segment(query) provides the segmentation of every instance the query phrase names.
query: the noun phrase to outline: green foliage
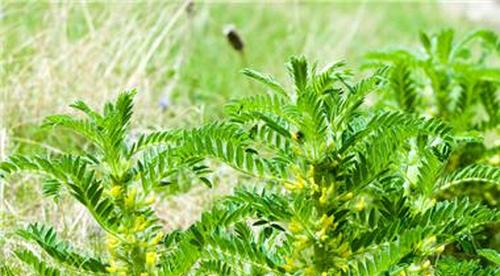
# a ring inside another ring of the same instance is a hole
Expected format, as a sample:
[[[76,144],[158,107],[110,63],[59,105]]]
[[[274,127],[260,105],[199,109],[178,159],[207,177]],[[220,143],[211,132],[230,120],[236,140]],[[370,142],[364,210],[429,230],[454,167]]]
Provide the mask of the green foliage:
[[[478,259],[474,260],[458,260],[452,257],[445,257],[440,261],[436,271],[436,275],[442,276],[449,275],[465,275],[470,276],[475,275],[482,276],[497,275],[500,273],[500,269],[497,267],[491,267],[483,268]]]
[[[105,239],[107,254],[93,258],[93,254],[81,253],[68,243],[58,239],[55,229],[36,223],[18,231],[19,236],[40,246],[44,253],[52,258],[58,266],[51,266],[45,257],[39,258],[30,251],[22,250],[16,251],[16,255],[38,273],[45,275],[57,275],[76,271],[80,273],[125,273],[129,275],[136,275],[156,272],[159,258],[168,250],[160,244],[165,235],[152,208],[155,198],[155,192],[165,190],[165,186],[180,186],[175,183],[180,175],[194,175],[200,182],[211,183],[205,176],[211,170],[201,163],[201,159],[188,154],[185,149],[181,150],[182,132],[175,130],[163,136],[171,138],[175,149],[167,145],[155,146],[148,142],[148,148],[137,145],[143,145],[141,138],[134,143],[129,135],[135,91],[121,93],[114,103],[106,103],[101,114],[80,101],[70,106],[86,114],[83,119],[68,115],[50,115],[43,124],[47,127],[61,127],[72,131],[86,138],[89,144],[83,154],[67,153],[55,155],[13,155],[0,165],[0,171],[3,176],[24,172],[41,175],[44,195],[59,199],[65,192],[86,208],[106,235]]]
[[[476,233],[488,225],[499,222],[500,212],[463,197],[441,197],[449,190],[470,184],[499,185],[500,170],[495,166],[471,165],[456,170],[450,168],[456,150],[466,143],[478,140],[476,136],[456,131],[452,123],[418,114],[418,86],[413,83],[413,62],[398,63],[397,68],[384,67],[361,79],[356,79],[341,61],[320,69],[302,57],[292,57],[287,65],[292,84],[290,92],[272,76],[246,69],[245,74],[270,89],[267,93],[231,101],[225,108],[228,119],[189,129],[161,130],[130,137],[134,92],[121,93],[114,103],[106,103],[102,112],[95,111],[81,101],[71,105],[86,115],[83,119],[68,115],[54,115],[47,118],[43,125],[68,129],[86,138],[89,144],[83,153],[66,153],[58,155],[13,155],[0,165],[1,176],[25,172],[41,175],[44,195],[57,199],[67,193],[85,207],[105,234],[106,252],[101,256],[77,249],[59,238],[54,228],[36,223],[18,231],[19,236],[41,247],[41,255],[26,249],[13,253],[37,273],[43,275],[61,275],[71,273],[130,275],[396,275],[423,275],[453,273],[461,270],[473,273],[494,273],[499,253],[479,246]],[[231,195],[220,200],[196,222],[186,229],[165,233],[154,213],[155,193],[178,191],[186,179],[211,186],[206,160],[223,163],[249,176],[253,187],[240,187]],[[402,111],[368,108],[363,105],[366,96],[389,88],[397,95]],[[440,62],[448,61],[458,51],[451,44],[451,33],[445,33],[439,40],[444,46],[432,46],[431,40],[425,43]],[[455,245],[472,243],[466,250]],[[465,261],[454,257],[467,255]]]
[[[105,272],[105,265],[101,260],[78,253],[69,246],[66,242],[59,240],[55,231],[53,228],[37,224],[31,224],[25,229],[19,230],[18,234],[28,241],[34,241],[49,255],[56,260],[80,270],[95,272]],[[36,266],[40,269],[54,271],[52,268],[46,268],[44,263],[40,262],[30,251],[17,251],[17,256],[22,260]]]
[[[292,80],[293,93],[283,93],[284,86],[265,74],[247,70],[243,73],[271,88],[267,93],[232,101],[226,107],[230,121],[224,124],[238,127],[246,134],[235,140],[230,137],[219,137],[217,142],[203,144],[207,149],[198,151],[265,181],[273,187],[264,194],[254,189],[243,189],[219,204],[226,206],[243,205],[255,210],[241,217],[247,226],[252,220],[254,231],[259,234],[261,225],[274,225],[287,229],[279,241],[259,243],[264,247],[257,251],[253,243],[254,235],[230,236],[231,243],[218,251],[213,260],[205,262],[213,272],[232,274],[236,270],[314,275],[358,275],[401,274],[422,275],[436,270],[440,265],[437,256],[448,255],[444,247],[451,247],[464,236],[471,236],[483,226],[499,221],[499,212],[459,198],[436,202],[436,196],[455,185],[475,182],[498,183],[498,168],[477,164],[450,173],[447,168],[453,151],[468,139],[457,135],[451,126],[441,120],[423,117],[414,113],[365,109],[362,104],[368,93],[382,90],[389,83],[416,95],[416,86],[404,80],[409,71],[397,72],[383,69],[356,82],[343,63],[337,63],[322,70],[308,64],[304,58],[292,58],[287,67]],[[410,112],[417,97],[403,99]],[[223,245],[229,240],[217,238],[216,244]],[[253,164],[266,163],[260,171]],[[277,255],[270,254],[273,250],[281,253]],[[275,271],[277,263],[281,271]],[[247,263],[241,262],[242,255]]]
[[[459,131],[494,131],[497,135],[500,122],[500,96],[499,92],[500,78],[499,60],[500,50],[500,40],[495,32],[488,30],[478,30],[465,35],[462,39],[457,39],[453,30],[445,29],[432,35],[424,33],[420,33],[421,49],[415,51],[404,49],[372,52],[367,55],[367,66],[377,68],[381,66],[389,68],[390,73],[387,77],[387,85],[379,92],[381,106],[390,103],[402,110],[438,117],[446,121]],[[498,166],[498,151],[492,152],[487,150],[488,146],[476,141],[462,144],[461,149],[457,149],[454,162],[450,162],[450,169],[466,166],[478,161]]]
[[[52,267],[47,266],[47,264],[39,259],[34,253],[29,250],[25,249],[26,250],[20,250],[15,252],[16,256],[20,259],[25,263],[31,265],[33,269],[38,275],[49,276],[57,276],[61,275],[60,271]]]

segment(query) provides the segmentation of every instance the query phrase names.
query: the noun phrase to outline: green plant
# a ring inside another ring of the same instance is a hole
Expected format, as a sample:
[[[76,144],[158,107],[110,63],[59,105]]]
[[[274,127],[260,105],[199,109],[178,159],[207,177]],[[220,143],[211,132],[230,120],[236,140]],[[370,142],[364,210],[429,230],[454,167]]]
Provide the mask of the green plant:
[[[492,131],[498,135],[498,127],[500,123],[500,104],[498,90],[500,79],[499,59],[500,51],[500,40],[495,32],[487,30],[481,30],[470,33],[460,39],[456,39],[453,29],[445,29],[433,35],[420,33],[421,49],[415,50],[404,49],[370,52],[367,56],[367,66],[388,66],[389,70],[387,86],[380,90],[380,104],[391,104],[405,111],[434,116],[443,119],[453,126],[458,131],[477,131],[481,132]],[[482,141],[477,139],[464,144],[461,150],[457,150],[449,165],[450,169],[466,166],[478,161],[499,165],[499,146],[495,145],[487,147]],[[492,198],[498,197],[498,192]]]
[[[369,93],[385,87],[386,70],[381,70],[355,83],[343,63],[336,63],[320,71],[314,66],[310,67],[304,58],[292,58],[288,64],[294,92],[290,93],[272,77],[252,70],[244,70],[245,74],[268,87],[268,93],[233,101],[227,107],[231,125],[237,125],[247,136],[238,141],[222,135],[212,140],[202,140],[195,146],[197,152],[211,158],[215,157],[240,171],[266,181],[270,187],[265,191],[261,188],[240,190],[220,204],[254,210],[241,218],[246,225],[251,224],[259,229],[254,231],[260,235],[270,228],[287,228],[286,232],[266,243],[256,244],[237,228],[227,228],[220,230],[231,233],[233,247],[229,247],[214,266],[220,274],[251,268],[263,272],[315,275],[372,275],[387,274],[414,275],[431,274],[439,265],[440,256],[451,254],[453,242],[469,245],[467,253],[477,256],[478,248],[473,234],[487,224],[499,221],[499,212],[461,198],[437,201],[437,196],[454,185],[474,181],[499,184],[500,172],[498,168],[485,165],[474,165],[449,173],[444,168],[453,151],[468,139],[457,137],[451,127],[438,119],[427,119],[413,114],[396,111],[366,110],[362,105],[364,97]],[[261,250],[246,257],[256,257],[246,263],[240,263],[243,253],[255,252],[259,245]],[[210,239],[205,236],[200,241]]]
[[[182,131],[174,130],[169,135],[172,139],[172,145],[151,147],[144,147],[141,140],[133,141],[129,134],[132,115],[134,91],[120,94],[115,103],[106,103],[102,113],[95,111],[80,100],[70,106],[86,114],[82,119],[69,115],[53,115],[45,119],[44,126],[68,129],[85,138],[88,144],[82,153],[67,153],[59,155],[13,155],[0,165],[0,171],[4,176],[21,172],[27,172],[42,176],[43,182],[43,194],[56,200],[66,192],[84,206],[105,234],[106,254],[102,256],[95,256],[76,249],[67,242],[59,238],[54,228],[38,223],[30,224],[24,229],[18,231],[19,236],[28,241],[37,243],[55,262],[47,262],[28,249],[18,250],[14,254],[38,273],[44,275],[63,275],[70,272],[77,273],[103,273],[108,272],[135,275],[155,272],[160,258],[168,249],[160,244],[166,236],[151,205],[156,201],[155,195],[160,191],[175,191],[181,188],[179,177],[192,177],[210,185],[210,181],[204,177],[209,171],[207,166],[200,163],[201,159],[190,156],[179,156],[174,153],[183,146],[177,144],[174,148],[175,139]]]
[[[245,74],[268,86],[270,93],[233,101],[226,106],[230,121],[211,123],[194,129],[178,129],[146,133],[131,140],[129,136],[133,93],[122,93],[114,104],[107,103],[101,115],[82,102],[71,105],[87,115],[84,120],[67,115],[55,115],[47,118],[45,125],[68,128],[85,137],[90,143],[84,153],[46,156],[14,155],[0,165],[4,177],[24,170],[44,176],[43,193],[56,198],[66,191],[85,206],[106,235],[107,252],[100,257],[84,253],[58,238],[53,228],[35,223],[17,233],[25,239],[37,243],[54,261],[46,261],[28,249],[16,250],[15,255],[39,274],[54,275],[69,273],[143,275],[279,275],[283,274],[330,275],[429,274],[436,270],[450,271],[461,265],[474,267],[459,260],[441,264],[441,256],[458,255],[453,250],[494,262],[496,252],[477,247],[475,232],[488,223],[499,221],[500,212],[461,198],[436,201],[437,195],[457,183],[475,181],[498,183],[500,170],[486,165],[473,165],[454,172],[446,172],[443,167],[456,146],[467,141],[467,137],[457,137],[451,127],[437,119],[427,119],[408,113],[365,108],[362,104],[366,95],[385,86],[386,70],[379,70],[371,76],[356,82],[342,62],[336,63],[320,71],[314,66],[310,67],[304,58],[292,58],[288,65],[294,88],[293,94],[269,75],[246,69]],[[151,205],[154,193],[174,184],[179,176],[188,174],[209,185],[208,167],[202,164],[206,159],[222,162],[249,176],[256,187],[239,188],[233,195],[224,198],[187,229],[164,233]],[[496,267],[476,267],[496,272]],[[457,249],[450,245],[456,242],[463,246]],[[9,266],[1,269],[10,272]]]

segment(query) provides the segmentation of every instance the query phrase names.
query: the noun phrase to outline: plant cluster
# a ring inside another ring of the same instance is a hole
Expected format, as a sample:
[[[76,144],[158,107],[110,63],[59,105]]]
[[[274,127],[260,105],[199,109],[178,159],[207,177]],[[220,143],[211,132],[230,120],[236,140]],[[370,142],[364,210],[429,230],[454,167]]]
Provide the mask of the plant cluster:
[[[441,195],[459,184],[500,185],[500,168],[486,164],[471,164],[450,168],[449,164],[459,150],[478,135],[458,129],[445,115],[442,119],[425,117],[416,113],[416,98],[408,101],[409,110],[386,110],[377,107],[367,108],[363,103],[368,94],[394,89],[403,95],[394,84],[395,75],[404,71],[384,66],[361,80],[355,77],[342,61],[320,69],[300,57],[292,57],[287,65],[292,84],[290,89],[268,75],[248,69],[243,73],[265,86],[266,93],[231,101],[226,107],[227,119],[191,129],[162,130],[131,137],[130,132],[134,91],[122,93],[114,103],[107,103],[101,114],[80,101],[71,106],[86,114],[83,119],[67,115],[54,115],[46,119],[45,126],[68,128],[89,140],[89,146],[84,153],[41,156],[13,155],[0,165],[3,176],[25,171],[42,175],[43,193],[56,199],[66,192],[85,207],[105,234],[106,252],[99,256],[79,250],[59,238],[52,227],[34,223],[18,231],[19,236],[40,246],[42,254],[27,249],[18,249],[13,253],[40,275],[91,274],[135,275],[458,275],[464,273],[483,275],[497,275],[500,255],[495,249],[483,248],[478,233],[486,226],[499,222],[500,211],[458,194],[444,199]],[[225,164],[250,177],[252,184],[242,187],[218,202],[188,229],[164,232],[152,206],[161,191],[180,186],[187,178],[210,186],[208,160]],[[478,76],[474,87],[493,86]],[[3,266],[3,273],[8,275],[9,267]],[[412,91],[419,89],[411,82]],[[454,82],[460,78],[449,75]]]
[[[500,40],[494,31],[480,30],[472,32],[460,39],[456,39],[454,31],[450,29],[446,29],[434,34],[420,33],[421,49],[417,50],[401,49],[371,52],[367,54],[367,66],[386,66],[390,69],[387,85],[379,95],[383,97],[380,103],[393,105],[402,110],[441,118],[450,124],[458,131],[474,131],[484,133],[488,131],[496,131],[497,135],[500,123],[500,103],[497,91],[499,86],[500,74],[498,59],[500,52]],[[487,147],[479,138],[465,143],[462,149],[456,152],[456,156],[450,165],[451,169],[465,166],[475,162],[489,163],[495,165],[499,165],[499,146]]]
[[[444,169],[449,172],[477,163],[500,166],[500,146],[497,142],[500,128],[500,100],[498,90],[500,83],[499,57],[500,53],[500,40],[494,31],[480,30],[469,33],[462,38],[457,39],[453,30],[446,29],[434,34],[420,33],[421,48],[418,50],[402,49],[370,52],[367,56],[367,66],[376,68],[387,67],[389,71],[385,88],[379,91],[380,104],[395,106],[398,110],[429,116],[437,117],[449,123],[458,132],[467,134],[468,140],[454,150]],[[467,195],[476,200],[480,200],[488,205],[498,207],[498,199],[500,195],[500,186],[495,183],[484,183],[479,190],[476,185],[458,185],[440,195],[444,197],[453,197],[459,195]],[[500,243],[494,238],[499,226],[493,226],[481,234],[492,238],[486,243],[497,248]],[[489,136],[489,141],[483,140]]]

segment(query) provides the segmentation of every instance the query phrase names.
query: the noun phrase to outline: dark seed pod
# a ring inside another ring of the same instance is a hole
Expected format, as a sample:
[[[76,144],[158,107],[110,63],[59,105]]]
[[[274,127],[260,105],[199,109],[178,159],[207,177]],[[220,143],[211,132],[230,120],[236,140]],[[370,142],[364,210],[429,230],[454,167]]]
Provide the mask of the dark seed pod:
[[[224,34],[232,47],[234,49],[237,51],[243,51],[244,47],[244,43],[241,37],[238,33],[235,27],[231,25],[230,25],[224,28]]]

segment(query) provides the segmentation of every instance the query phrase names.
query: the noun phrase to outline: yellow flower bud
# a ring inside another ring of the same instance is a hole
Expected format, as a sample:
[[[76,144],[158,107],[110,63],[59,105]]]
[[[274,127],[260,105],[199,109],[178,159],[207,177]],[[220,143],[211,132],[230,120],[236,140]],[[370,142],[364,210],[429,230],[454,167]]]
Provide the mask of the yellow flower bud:
[[[318,185],[314,183],[311,185],[312,191],[311,195],[315,193],[313,192],[318,192],[320,189],[319,185]]]
[[[315,185],[315,181],[314,177],[315,173],[315,167],[311,165],[308,170],[307,174],[307,178],[309,182],[311,185]]]
[[[114,185],[108,192],[109,195],[115,198],[119,196],[120,194],[121,196],[122,191],[122,187],[118,185]]]
[[[343,198],[343,199],[347,201],[348,200],[352,199],[353,198],[353,194],[354,193],[350,192],[346,194],[345,194]]]
[[[425,269],[429,268],[431,264],[429,260],[427,260],[422,264],[422,268]]]
[[[131,235],[131,234],[127,236],[127,242],[130,243],[135,243],[136,241],[135,237],[133,236],[135,235]]]
[[[420,245],[420,248],[424,250],[428,250],[432,248],[435,244],[437,240],[436,236],[434,235],[423,240]]]
[[[324,187],[323,186],[321,195],[319,199],[320,204],[324,205],[327,201],[327,189],[328,188]]]
[[[299,250],[305,248],[307,245],[309,241],[309,238],[305,235],[298,235],[295,237],[296,239],[295,243],[294,241],[294,246],[298,248]]]
[[[292,183],[285,183],[284,185],[286,189],[290,191],[299,190],[303,189],[305,187],[305,183],[303,179],[299,178],[296,182]]]
[[[157,245],[162,239],[163,237],[163,233],[160,232],[158,233],[151,239],[150,244],[153,246]]]
[[[291,232],[294,233],[298,233],[302,231],[302,229],[303,229],[301,224],[295,220],[293,220],[289,225],[288,227]]]
[[[497,166],[500,165],[500,154],[496,154],[496,155],[491,156],[488,161],[491,165]]]
[[[287,190],[292,191],[296,188],[295,187],[293,184],[289,183],[284,183],[284,186]]]
[[[429,243],[436,243],[437,239],[435,235],[434,235],[430,237],[429,238]]]
[[[135,199],[137,191],[136,188],[131,188],[127,195],[127,197],[125,199],[125,205],[128,207],[132,207],[135,203]]]
[[[315,173],[315,168],[312,164],[311,166],[310,164],[307,174],[309,177],[313,177]]]
[[[152,195],[147,198],[146,199],[144,202],[146,205],[150,205],[154,203],[156,199],[154,196],[155,195]]]
[[[119,241],[116,237],[109,235],[108,236],[106,240],[106,245],[108,249],[108,250],[112,251],[113,250],[119,245]]]
[[[147,267],[148,266],[154,266],[156,264],[157,258],[157,254],[154,252],[147,252],[145,258]]]
[[[299,190],[303,189],[305,186],[305,181],[301,178],[299,178],[295,184],[296,189]]]
[[[283,265],[281,266],[288,272],[289,272],[293,271],[295,266],[294,261],[293,259],[287,256],[286,258],[285,256],[286,263]]]
[[[147,227],[147,223],[144,217],[142,216],[140,216],[136,218],[134,224],[134,231],[138,232],[142,231]]]
[[[445,248],[445,247],[446,246],[442,245],[438,247],[435,252],[439,254],[443,252]]]
[[[312,267],[306,267],[308,268],[304,269],[304,275],[308,276],[312,276],[316,275],[315,272],[314,268]]]
[[[106,271],[108,271],[110,273],[114,273],[118,271],[118,267],[116,266],[116,262],[112,260],[111,262],[110,260],[110,264],[107,268],[106,266]]]
[[[330,225],[332,225],[334,218],[333,216],[328,216],[325,214],[324,213],[320,219],[320,222],[323,229],[327,229]]]
[[[366,206],[365,198],[363,197],[362,197],[356,202],[355,206],[354,206],[357,211],[362,211]]]
[[[320,241],[324,241],[328,239],[328,235],[325,234],[325,230],[323,229],[319,231],[315,234],[319,237]]]

